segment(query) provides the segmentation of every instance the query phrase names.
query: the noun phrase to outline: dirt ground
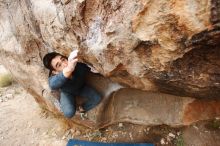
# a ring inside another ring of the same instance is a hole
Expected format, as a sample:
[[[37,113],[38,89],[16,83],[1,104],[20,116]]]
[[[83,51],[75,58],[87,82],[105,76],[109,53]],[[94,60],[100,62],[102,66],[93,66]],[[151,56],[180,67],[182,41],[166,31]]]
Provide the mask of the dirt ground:
[[[14,82],[11,86],[0,88],[0,146],[31,146],[29,145],[38,146],[65,146],[69,138],[73,138],[92,141],[111,142],[144,142],[153,143],[157,145],[196,146],[220,146],[220,123],[219,119],[196,123],[188,127],[174,128],[164,125],[154,127],[150,127],[125,123],[120,123],[104,129],[94,130],[75,125],[70,128],[68,125],[65,125],[62,119],[56,118],[47,112],[41,110],[32,96],[27,93],[23,88]]]
[[[66,144],[66,140],[62,139],[62,136],[64,132],[63,124],[58,120],[52,117],[48,117],[46,113],[42,112],[35,101],[33,97],[31,96],[23,89],[16,83],[8,87],[0,88],[0,126],[0,146],[24,146],[37,145],[42,146],[40,145],[50,146],[48,145],[57,146],[63,146]]]

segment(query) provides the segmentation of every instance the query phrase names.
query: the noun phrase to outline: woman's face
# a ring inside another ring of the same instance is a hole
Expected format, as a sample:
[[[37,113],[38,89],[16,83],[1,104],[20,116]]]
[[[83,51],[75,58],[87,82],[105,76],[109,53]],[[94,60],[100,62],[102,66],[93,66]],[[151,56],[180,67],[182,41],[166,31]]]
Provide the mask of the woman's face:
[[[68,63],[68,60],[64,57],[59,55],[57,56],[56,57],[52,59],[51,64],[54,70],[53,71],[54,74],[58,74],[60,72],[66,67],[67,67]]]

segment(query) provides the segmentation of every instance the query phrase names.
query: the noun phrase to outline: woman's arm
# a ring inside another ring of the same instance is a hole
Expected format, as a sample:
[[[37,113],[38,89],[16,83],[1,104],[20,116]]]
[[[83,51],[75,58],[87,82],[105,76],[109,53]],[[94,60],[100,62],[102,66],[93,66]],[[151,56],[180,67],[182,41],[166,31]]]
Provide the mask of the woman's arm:
[[[64,72],[59,73],[59,74],[49,77],[49,85],[52,90],[56,90],[62,87],[64,84],[64,83],[69,79],[65,77],[63,73]]]

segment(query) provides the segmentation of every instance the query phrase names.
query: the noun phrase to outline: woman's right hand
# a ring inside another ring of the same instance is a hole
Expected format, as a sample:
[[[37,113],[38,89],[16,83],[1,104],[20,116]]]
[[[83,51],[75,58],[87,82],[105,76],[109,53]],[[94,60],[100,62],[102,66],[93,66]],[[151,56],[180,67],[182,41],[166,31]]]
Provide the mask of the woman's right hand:
[[[67,68],[66,66],[63,70],[63,73],[65,77],[70,78],[72,74],[72,73],[75,69],[75,67],[78,61],[77,56],[78,50],[73,50],[75,51],[71,52],[69,57],[68,58],[68,63]]]
[[[75,50],[71,52],[68,58],[68,62],[69,61],[76,58],[78,54],[78,50]]]
[[[68,64],[66,68],[67,68],[68,71],[73,72],[78,61],[78,59],[77,58],[73,58],[75,59],[68,60]]]
[[[77,63],[78,59],[77,60],[78,50],[75,50],[71,52],[68,58],[68,67],[67,65],[68,70],[73,72]]]

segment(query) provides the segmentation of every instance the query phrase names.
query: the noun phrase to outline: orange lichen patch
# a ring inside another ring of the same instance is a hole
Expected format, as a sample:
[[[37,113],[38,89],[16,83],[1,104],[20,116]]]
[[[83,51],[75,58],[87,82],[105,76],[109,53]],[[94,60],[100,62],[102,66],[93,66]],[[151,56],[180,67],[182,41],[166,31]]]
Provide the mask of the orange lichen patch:
[[[207,100],[194,100],[193,102],[188,104],[185,109],[184,113],[183,120],[184,125],[188,125],[194,122],[201,120],[205,120],[214,118],[220,116],[220,100],[215,100],[211,101]]]

